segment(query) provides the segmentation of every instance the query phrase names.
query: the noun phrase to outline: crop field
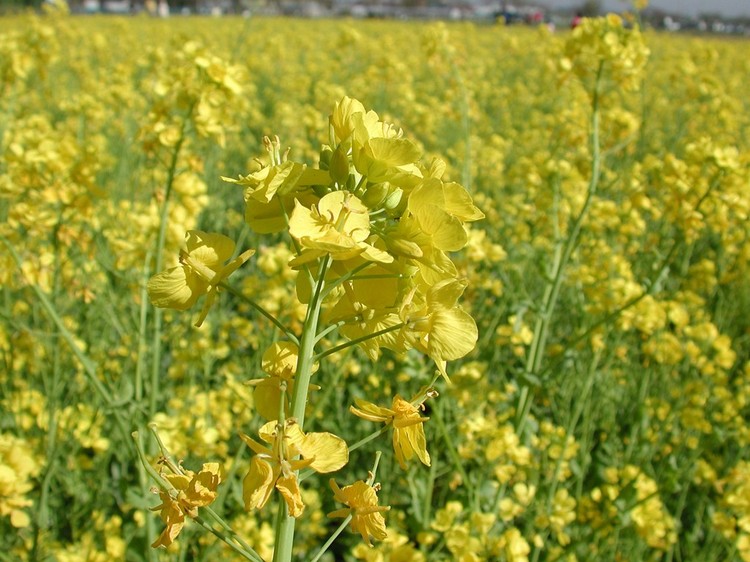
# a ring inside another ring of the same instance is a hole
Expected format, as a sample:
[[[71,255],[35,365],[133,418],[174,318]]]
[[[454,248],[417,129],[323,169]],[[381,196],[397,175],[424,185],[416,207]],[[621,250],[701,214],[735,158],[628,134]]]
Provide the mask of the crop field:
[[[750,561],[750,41],[639,32],[637,16],[588,19],[573,31],[434,22],[220,18],[76,17],[52,6],[44,13],[0,20],[0,562],[221,561],[425,562],[456,561]]]

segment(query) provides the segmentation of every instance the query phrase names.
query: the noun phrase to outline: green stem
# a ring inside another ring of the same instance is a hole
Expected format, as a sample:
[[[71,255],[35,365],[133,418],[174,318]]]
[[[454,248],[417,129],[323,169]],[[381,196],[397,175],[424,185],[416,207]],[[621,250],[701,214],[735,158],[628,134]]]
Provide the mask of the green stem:
[[[140,299],[141,297],[139,320],[137,356],[135,378],[135,387],[134,398],[136,403],[140,404],[143,396],[143,378],[144,364],[147,351],[146,333],[147,329],[148,303],[147,282],[150,275],[148,264],[151,260],[151,253],[149,252],[146,257],[146,262],[144,265],[141,292]]]
[[[296,419],[300,429],[304,429],[305,413],[311,377],[316,359],[314,347],[317,341],[318,326],[324,297],[325,277],[332,260],[328,255],[322,259],[318,272],[314,292],[309,303],[299,346],[298,362],[295,377],[295,383],[292,397],[291,416]],[[290,562],[292,557],[295,525],[295,518],[290,516],[283,498],[279,495],[279,509],[276,524],[276,535],[273,562]]]
[[[299,340],[293,332],[285,326],[272,314],[255,301],[238,290],[224,282],[222,282],[218,285],[252,307],[266,318],[272,323],[290,339],[295,345],[299,346]]]
[[[552,272],[552,281],[547,285],[526,364],[526,375],[537,376],[545,350],[549,330],[567,265],[578,242],[579,235],[598,187],[601,173],[601,158],[599,134],[600,122],[599,99],[599,90],[604,63],[600,63],[595,81],[592,102],[590,144],[592,155],[591,175],[585,201],[569,233],[561,252],[558,250]],[[516,412],[516,427],[518,434],[522,433],[531,407],[530,386],[526,384],[522,387]]]
[[[400,323],[395,325],[361,337],[348,341],[322,352],[315,356],[315,362],[323,358],[363,342],[403,328],[407,323]]]
[[[185,129],[187,122],[187,116],[182,123],[179,139],[175,145],[168,171],[164,196],[160,217],[159,229],[155,251],[155,266],[154,271],[159,272],[163,269],[163,253],[166,242],[166,235],[168,223],[168,215],[170,198],[174,182],[179,154],[185,139]],[[161,339],[163,311],[160,307],[154,310],[154,321],[152,343],[152,359],[151,382],[149,392],[149,419],[153,419],[157,409],[159,382],[161,367],[161,352],[162,344]]]
[[[254,562],[264,562],[258,554],[251,550],[249,551],[232,541],[230,537],[227,536],[222,532],[216,529],[206,522],[199,516],[194,516],[193,520],[221,540],[236,552],[245,558]]]

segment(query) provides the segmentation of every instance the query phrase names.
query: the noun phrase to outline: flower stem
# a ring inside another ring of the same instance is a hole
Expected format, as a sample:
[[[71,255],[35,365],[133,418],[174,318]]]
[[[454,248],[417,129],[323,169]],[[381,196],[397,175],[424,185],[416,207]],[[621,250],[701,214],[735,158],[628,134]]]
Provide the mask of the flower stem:
[[[603,61],[599,66],[594,86],[592,100],[591,129],[589,142],[592,154],[591,175],[585,201],[570,231],[561,251],[557,253],[552,270],[550,283],[546,287],[540,312],[535,327],[534,334],[526,364],[526,375],[533,377],[537,377],[545,350],[549,330],[567,265],[578,242],[581,229],[598,187],[601,173],[601,153],[599,136],[600,122],[599,92],[603,68]],[[525,384],[521,389],[516,414],[516,432],[522,433],[531,407],[530,384]]]
[[[317,273],[317,278],[314,291],[308,307],[299,346],[298,362],[295,377],[295,383],[292,397],[291,416],[296,419],[300,429],[304,429],[305,411],[313,368],[316,359],[314,347],[317,342],[318,327],[324,295],[326,273],[331,263],[330,257],[326,256],[322,260]],[[291,562],[294,538],[295,518],[290,516],[283,498],[279,495],[279,510],[276,523],[276,532],[273,562]]]
[[[265,317],[271,322],[291,340],[295,345],[299,345],[299,341],[296,335],[284,325],[272,314],[255,301],[238,290],[225,282],[220,282],[219,286],[249,305]]]
[[[353,340],[350,340],[339,345],[322,352],[315,356],[315,362],[323,358],[363,342],[383,335],[394,331],[400,329],[406,325],[406,323],[400,323],[395,325],[361,337]]]
[[[167,175],[164,197],[161,210],[159,228],[155,252],[155,266],[154,271],[159,272],[163,269],[163,253],[166,242],[166,235],[168,223],[169,202],[174,182],[179,154],[185,139],[185,130],[188,118],[183,119],[179,139],[174,148]],[[161,351],[162,345],[161,341],[163,310],[155,307],[153,328],[152,347],[151,381],[149,392],[149,419],[153,418],[157,409],[159,382],[161,367]]]

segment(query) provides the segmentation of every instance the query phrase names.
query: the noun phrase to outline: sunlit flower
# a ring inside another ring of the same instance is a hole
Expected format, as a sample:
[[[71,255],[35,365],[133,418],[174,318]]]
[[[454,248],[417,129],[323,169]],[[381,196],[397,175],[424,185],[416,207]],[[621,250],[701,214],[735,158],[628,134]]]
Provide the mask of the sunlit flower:
[[[192,307],[202,295],[207,295],[198,320],[196,326],[201,325],[216,297],[219,285],[254,254],[254,250],[247,250],[229,262],[235,247],[234,241],[224,235],[192,230],[186,233],[186,249],[180,252],[180,265],[153,276],[147,286],[149,296],[153,305],[162,308],[171,308],[179,310],[186,310]]]

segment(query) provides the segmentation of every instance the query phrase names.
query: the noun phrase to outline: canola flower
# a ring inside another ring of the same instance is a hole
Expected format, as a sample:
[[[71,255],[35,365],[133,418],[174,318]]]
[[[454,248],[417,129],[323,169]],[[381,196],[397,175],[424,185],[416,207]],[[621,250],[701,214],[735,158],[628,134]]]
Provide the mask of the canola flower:
[[[329,482],[334,494],[335,500],[348,506],[332,512],[327,515],[333,518],[345,518],[351,516],[351,530],[360,534],[366,545],[371,546],[371,539],[383,540],[387,537],[385,522],[382,512],[388,511],[391,507],[378,505],[377,487],[360,480],[341,489],[332,478]]]
[[[182,310],[186,310],[192,307],[200,297],[205,296],[205,301],[196,324],[199,328],[216,298],[220,284],[254,254],[254,250],[248,250],[230,261],[235,245],[233,241],[224,235],[194,231],[187,231],[185,238],[186,249],[180,253],[180,265],[153,276],[147,286],[150,299],[154,306]]]
[[[348,462],[348,450],[344,440],[329,433],[303,433],[295,419],[289,418],[282,424],[274,420],[264,425],[259,431],[260,438],[272,447],[267,447],[242,434],[242,439],[257,455],[252,459],[250,469],[243,482],[243,496],[246,510],[261,509],[266,505],[274,488],[280,492],[292,517],[296,518],[303,514],[304,508],[296,472],[303,468],[309,467],[320,473],[328,473],[338,470]]]
[[[173,543],[185,525],[185,517],[197,517],[198,508],[208,506],[216,499],[218,486],[221,481],[220,468],[218,463],[205,463],[199,472],[183,471],[163,476],[171,486],[172,490],[162,490],[158,492],[162,503],[151,510],[158,512],[166,526],[159,537],[151,546],[155,548],[162,546],[167,547]]]
[[[355,401],[356,407],[350,405],[350,411],[355,415],[369,421],[384,423],[393,427],[393,448],[401,469],[405,469],[409,460],[415,456],[425,465],[430,466],[430,457],[427,451],[425,435],[423,425],[429,418],[420,415],[419,407],[396,395],[393,399],[391,408],[380,407],[364,400],[359,399]]]

